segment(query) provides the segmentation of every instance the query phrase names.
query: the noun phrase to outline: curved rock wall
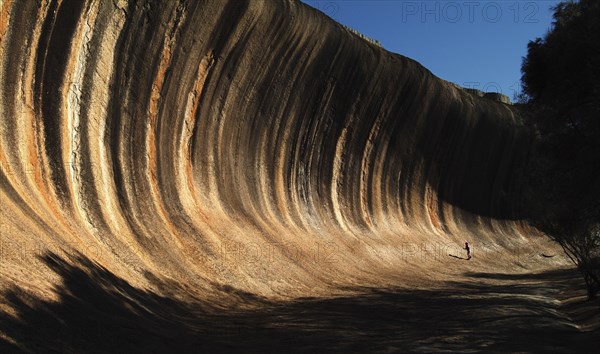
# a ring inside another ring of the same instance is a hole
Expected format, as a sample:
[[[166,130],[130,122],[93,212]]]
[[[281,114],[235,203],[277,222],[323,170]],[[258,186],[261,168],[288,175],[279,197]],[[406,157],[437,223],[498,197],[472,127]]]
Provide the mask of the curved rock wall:
[[[518,217],[518,174],[527,158],[530,141],[510,106],[475,97],[437,78],[417,62],[363,41],[320,13],[296,1],[73,1],[6,1],[2,4],[0,83],[0,163],[3,260],[2,282],[19,282],[42,288],[47,274],[36,255],[48,252],[85,255],[135,284],[148,284],[149,273],[201,290],[221,283],[265,294],[307,293],[318,287],[384,277],[421,261],[407,256],[406,245],[435,245],[459,249],[465,239],[499,249],[519,249],[530,242]]]

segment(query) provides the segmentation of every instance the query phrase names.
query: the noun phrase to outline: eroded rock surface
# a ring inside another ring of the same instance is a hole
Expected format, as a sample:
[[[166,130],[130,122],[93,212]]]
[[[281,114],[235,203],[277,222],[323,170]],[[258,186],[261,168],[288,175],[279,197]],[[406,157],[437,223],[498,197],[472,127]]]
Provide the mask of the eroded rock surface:
[[[520,220],[518,179],[530,150],[531,139],[511,106],[474,96],[435,77],[419,63],[369,43],[312,8],[295,1],[59,1],[4,1],[0,26],[0,152],[2,265],[0,283],[4,290],[15,287],[51,300],[53,286],[59,283],[55,265],[86,260],[134,286],[174,297],[230,296],[235,303],[238,290],[271,298],[331,294],[353,284],[408,284],[414,280],[424,286],[467,270],[536,268],[565,263],[561,257],[542,259],[536,255],[559,253]],[[464,241],[472,243],[474,260],[457,264],[448,254],[462,256]]]

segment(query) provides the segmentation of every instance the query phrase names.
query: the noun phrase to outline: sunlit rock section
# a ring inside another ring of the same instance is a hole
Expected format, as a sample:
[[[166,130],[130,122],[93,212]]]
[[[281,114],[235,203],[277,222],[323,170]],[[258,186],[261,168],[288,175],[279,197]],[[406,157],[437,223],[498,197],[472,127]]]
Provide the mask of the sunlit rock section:
[[[510,106],[476,97],[440,80],[418,63],[362,40],[317,11],[296,1],[4,1],[1,8],[0,123],[2,288],[14,285],[51,297],[55,276],[39,256],[51,253],[88,258],[137,287],[156,287],[156,278],[171,285],[160,292],[207,294],[223,285],[267,296],[282,297],[324,292],[349,284],[400,282],[413,278],[433,280],[468,266],[448,265],[448,253],[461,254],[465,239],[471,242],[475,257],[468,267],[521,267],[543,248],[520,218],[518,179],[530,149],[530,138]]]

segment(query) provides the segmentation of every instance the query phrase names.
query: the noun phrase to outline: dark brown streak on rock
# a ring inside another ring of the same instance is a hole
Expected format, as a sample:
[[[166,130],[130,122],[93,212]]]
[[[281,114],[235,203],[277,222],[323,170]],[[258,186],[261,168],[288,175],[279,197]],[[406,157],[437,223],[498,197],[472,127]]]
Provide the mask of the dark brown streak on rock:
[[[41,97],[41,110],[44,129],[46,154],[50,164],[51,177],[53,184],[56,188],[58,196],[65,205],[70,196],[67,186],[65,167],[62,161],[62,150],[61,146],[62,134],[60,130],[61,100],[61,88],[64,83],[64,78],[69,52],[69,47],[84,5],[82,0],[65,0],[61,4],[56,10],[56,2],[52,2],[50,12],[57,11],[56,17],[49,16],[44,24],[44,29],[40,38],[41,46],[39,53],[45,56],[43,60],[38,61],[38,73],[42,74],[43,79],[39,83],[37,97]],[[56,23],[61,24],[56,27]]]

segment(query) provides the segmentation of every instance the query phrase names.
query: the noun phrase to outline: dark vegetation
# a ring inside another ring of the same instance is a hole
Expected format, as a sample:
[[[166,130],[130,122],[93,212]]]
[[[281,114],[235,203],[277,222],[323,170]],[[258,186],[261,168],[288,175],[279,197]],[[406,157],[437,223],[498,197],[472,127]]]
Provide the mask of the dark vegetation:
[[[576,265],[585,279],[589,298],[595,297],[600,289],[600,178],[598,174],[600,169],[600,2],[596,0],[564,1],[555,7],[553,26],[544,38],[539,38],[529,43],[527,56],[523,59],[522,70],[523,93],[519,98],[524,104],[529,124],[535,133],[537,139],[531,160],[528,176],[528,190],[526,201],[534,224],[562,246],[565,252]]]

